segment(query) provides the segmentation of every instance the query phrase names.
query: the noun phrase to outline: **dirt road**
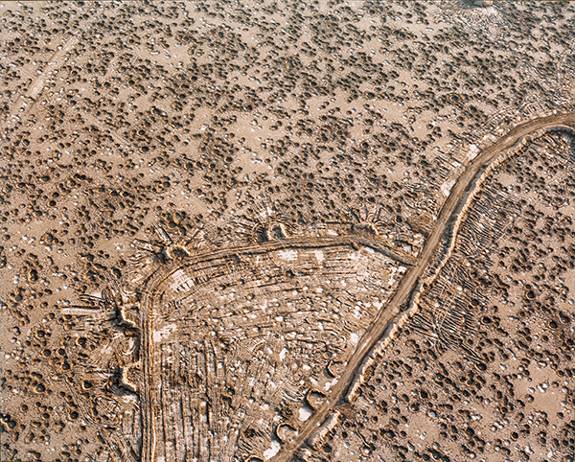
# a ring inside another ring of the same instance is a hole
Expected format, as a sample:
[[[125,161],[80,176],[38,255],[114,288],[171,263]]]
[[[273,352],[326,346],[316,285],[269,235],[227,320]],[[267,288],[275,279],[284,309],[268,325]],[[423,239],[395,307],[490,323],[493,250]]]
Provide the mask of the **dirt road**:
[[[426,242],[416,264],[410,268],[400,283],[394,295],[387,306],[383,308],[373,323],[360,340],[341,377],[333,388],[324,405],[314,413],[300,430],[296,438],[288,444],[271,460],[275,462],[286,462],[292,460],[296,452],[325,420],[329,413],[343,403],[348,390],[357,379],[367,358],[374,347],[381,341],[400,312],[401,307],[410,299],[410,295],[421,282],[421,278],[431,263],[438,248],[447,240],[452,242],[457,234],[455,227],[451,226],[465,213],[466,206],[473,195],[482,173],[500,155],[527,137],[541,130],[564,128],[575,130],[575,112],[537,118],[518,125],[481,152],[466,168],[462,175],[458,178],[440,212],[432,232]]]

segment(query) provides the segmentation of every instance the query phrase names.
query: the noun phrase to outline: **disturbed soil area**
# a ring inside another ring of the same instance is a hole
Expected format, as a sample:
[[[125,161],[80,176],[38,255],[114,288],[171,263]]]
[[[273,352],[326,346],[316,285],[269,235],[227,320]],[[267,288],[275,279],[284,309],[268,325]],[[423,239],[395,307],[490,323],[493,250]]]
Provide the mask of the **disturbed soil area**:
[[[400,460],[569,461],[575,452],[575,312],[575,3],[567,2],[454,0],[209,2],[0,2],[0,459],[30,461],[353,461]]]

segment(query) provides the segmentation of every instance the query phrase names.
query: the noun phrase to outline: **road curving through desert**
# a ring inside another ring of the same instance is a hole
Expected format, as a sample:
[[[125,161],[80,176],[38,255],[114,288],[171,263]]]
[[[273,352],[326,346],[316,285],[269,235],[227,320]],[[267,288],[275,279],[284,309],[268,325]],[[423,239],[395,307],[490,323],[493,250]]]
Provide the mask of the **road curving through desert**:
[[[527,138],[539,132],[555,129],[564,129],[575,131],[575,112],[536,118],[519,124],[488,147],[481,151],[475,159],[469,163],[452,188],[441,210],[433,228],[416,263],[406,273],[388,304],[380,312],[377,317],[360,340],[344,371],[323,405],[309,418],[293,440],[282,447],[279,453],[270,460],[274,462],[285,462],[292,461],[296,453],[324,422],[330,413],[345,403],[349,390],[358,379],[365,363],[374,347],[392,332],[392,328],[398,316],[409,311],[409,306],[401,310],[402,305],[413,304],[415,297],[410,296],[420,287],[425,287],[422,277],[433,262],[438,249],[447,242],[450,249],[457,235],[457,227],[452,225],[459,222],[464,215],[467,206],[477,190],[482,175],[488,167],[508,150]],[[449,255],[449,251],[439,257],[445,260]]]

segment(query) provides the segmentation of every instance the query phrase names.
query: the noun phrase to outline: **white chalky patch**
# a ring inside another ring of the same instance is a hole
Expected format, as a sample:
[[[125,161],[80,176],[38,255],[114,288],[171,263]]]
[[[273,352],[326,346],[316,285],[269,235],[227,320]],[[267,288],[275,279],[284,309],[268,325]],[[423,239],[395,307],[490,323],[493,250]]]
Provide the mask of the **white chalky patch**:
[[[263,456],[265,460],[271,459],[273,457],[278,453],[281,448],[281,445],[277,439],[273,439],[271,443],[271,447],[265,451],[264,450]]]
[[[296,260],[298,254],[297,251],[293,250],[280,250],[278,253],[280,258],[281,258],[287,261],[292,261]]]
[[[467,156],[468,160],[472,160],[478,155],[479,151],[480,151],[478,146],[474,144],[471,144],[469,147],[468,155]]]
[[[171,277],[172,281],[173,281],[170,286],[170,289],[174,291],[178,291],[179,288],[184,285],[192,285],[190,284],[185,284],[188,280],[186,273],[183,270],[179,269],[173,273]]]
[[[445,182],[441,187],[441,191],[445,197],[448,197],[450,194],[452,188],[455,183],[455,179],[453,179]]]
[[[324,390],[327,391],[337,383],[337,378],[334,378],[332,381],[328,382],[326,382],[324,386]]]
[[[159,342],[170,335],[173,331],[174,332],[177,328],[176,324],[169,324],[165,326],[160,330],[155,330],[153,336],[154,343],[155,342]]]
[[[312,409],[307,405],[305,403],[303,407],[299,409],[299,415],[298,417],[301,422],[305,421],[309,419],[313,413]]]

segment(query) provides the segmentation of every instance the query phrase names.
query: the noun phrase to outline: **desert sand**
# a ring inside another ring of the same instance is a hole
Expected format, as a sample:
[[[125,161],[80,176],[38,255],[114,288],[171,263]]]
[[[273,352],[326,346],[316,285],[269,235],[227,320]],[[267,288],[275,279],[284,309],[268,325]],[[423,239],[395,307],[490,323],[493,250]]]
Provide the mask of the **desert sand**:
[[[573,461],[575,440],[575,3],[501,0],[277,1],[212,1],[0,2],[0,462],[220,462]]]

